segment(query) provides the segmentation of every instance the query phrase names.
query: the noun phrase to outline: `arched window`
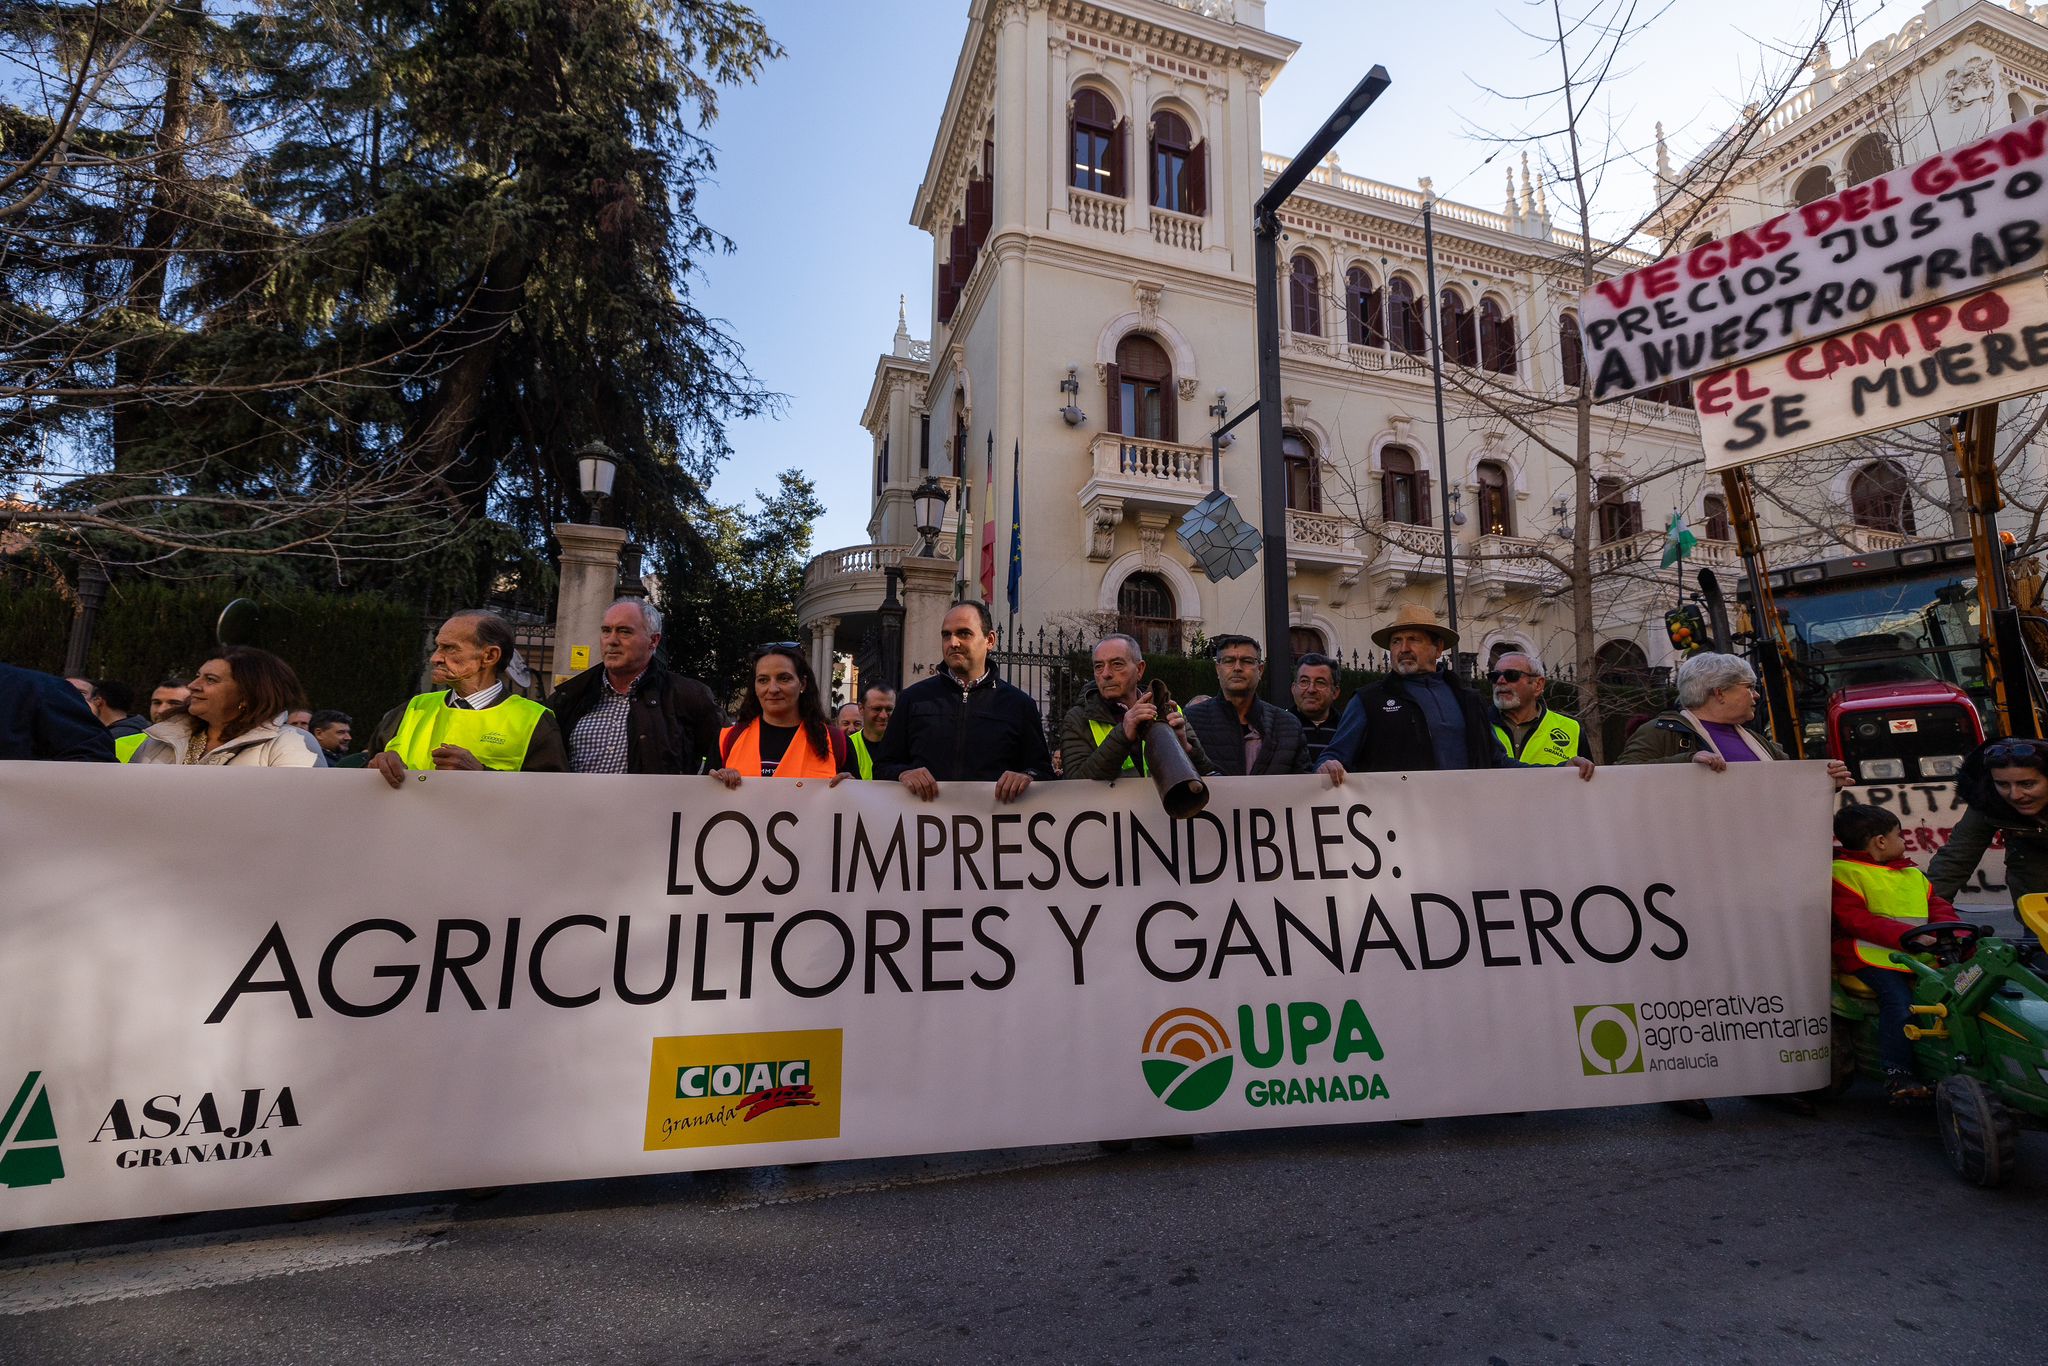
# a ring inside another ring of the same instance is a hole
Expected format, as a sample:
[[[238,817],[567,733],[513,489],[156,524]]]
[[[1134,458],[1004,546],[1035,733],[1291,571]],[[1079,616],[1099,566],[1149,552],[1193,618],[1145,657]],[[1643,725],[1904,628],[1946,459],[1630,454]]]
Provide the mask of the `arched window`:
[[[1205,214],[1205,148],[1194,143],[1186,121],[1170,111],[1160,111],[1152,117],[1150,142],[1151,206],[1165,210],[1197,216]]]
[[[1117,600],[1118,630],[1139,640],[1143,654],[1178,653],[1182,650],[1180,624],[1171,589],[1159,575],[1139,571],[1129,576],[1119,588]]]
[[[1347,272],[1345,293],[1347,340],[1350,344],[1384,349],[1386,345],[1386,330],[1381,311],[1381,297],[1364,268],[1354,266]]]
[[[1441,343],[1444,361],[1469,367],[1478,367],[1479,351],[1476,318],[1457,291],[1447,288],[1441,291],[1439,303],[1439,319]]]
[[[1313,259],[1305,255],[1298,255],[1291,261],[1289,278],[1290,326],[1294,333],[1318,337],[1322,336],[1320,282],[1318,269]]]
[[[1894,161],[1882,134],[1871,133],[1858,140],[1850,149],[1845,160],[1845,181],[1851,185],[1858,184],[1894,169]]]
[[[1514,535],[1512,501],[1506,467],[1495,461],[1481,461],[1476,468],[1477,495],[1480,535]]]
[[[1414,356],[1423,355],[1427,349],[1422,305],[1412,283],[1404,277],[1396,276],[1390,281],[1386,293],[1386,326],[1389,342],[1393,348]]]
[[[1428,474],[1421,470],[1413,452],[1402,446],[1389,446],[1381,452],[1382,516],[1386,522],[1425,526],[1431,525]]]
[[[1291,509],[1320,513],[1320,468],[1312,446],[1300,432],[1288,430],[1283,432],[1282,447],[1285,476],[1286,506]]]
[[[1703,232],[1696,237],[1690,246],[1693,250],[1711,243],[1716,240],[1715,235],[1710,232]]]
[[[1075,188],[1118,197],[1124,197],[1123,152],[1126,131],[1107,95],[1090,88],[1083,88],[1075,93],[1072,105],[1070,146],[1071,154],[1070,185]]]
[[[1566,312],[1561,317],[1559,325],[1559,346],[1562,382],[1566,388],[1575,390],[1584,387],[1585,377],[1583,339],[1578,318],[1574,312]]]
[[[1625,480],[1618,476],[1602,476],[1596,482],[1596,510],[1599,541],[1604,544],[1620,541],[1639,535],[1642,531],[1642,508],[1639,500],[1629,497]]]
[[[1326,654],[1328,647],[1322,632],[1318,628],[1299,626],[1292,626],[1289,631],[1291,654],[1297,661],[1302,656],[1308,654]]]
[[[1514,374],[1517,366],[1515,325],[1497,297],[1489,295],[1481,301],[1478,323],[1480,360],[1484,368],[1495,373]]]
[[[1726,500],[1722,495],[1708,494],[1702,498],[1702,510],[1705,524],[1704,531],[1705,539],[1717,541],[1732,541],[1732,529]]]
[[[1170,361],[1163,347],[1154,339],[1140,332],[1125,336],[1117,347],[1117,359],[1106,375],[1110,408],[1109,431],[1143,439],[1171,441],[1177,440],[1177,407]]]
[[[1851,519],[1860,527],[1906,535],[1916,534],[1911,485],[1903,471],[1892,461],[1879,461],[1864,467],[1853,476],[1850,486]]]
[[[1803,206],[1831,195],[1835,188],[1831,174],[1826,167],[1815,167],[1799,177],[1793,189],[1793,202],[1795,206]]]

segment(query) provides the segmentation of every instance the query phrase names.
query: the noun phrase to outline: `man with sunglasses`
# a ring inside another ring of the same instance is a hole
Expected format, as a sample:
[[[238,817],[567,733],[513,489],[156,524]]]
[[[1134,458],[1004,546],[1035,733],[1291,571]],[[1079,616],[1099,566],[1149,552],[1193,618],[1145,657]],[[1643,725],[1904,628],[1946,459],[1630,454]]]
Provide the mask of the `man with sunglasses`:
[[[1582,776],[1590,776],[1592,762],[1583,755],[1582,725],[1575,718],[1548,708],[1544,701],[1546,680],[1541,663],[1532,653],[1518,651],[1502,654],[1486,677],[1492,689],[1493,705],[1490,716],[1495,734],[1510,758],[1529,766],[1570,765],[1580,769]]]

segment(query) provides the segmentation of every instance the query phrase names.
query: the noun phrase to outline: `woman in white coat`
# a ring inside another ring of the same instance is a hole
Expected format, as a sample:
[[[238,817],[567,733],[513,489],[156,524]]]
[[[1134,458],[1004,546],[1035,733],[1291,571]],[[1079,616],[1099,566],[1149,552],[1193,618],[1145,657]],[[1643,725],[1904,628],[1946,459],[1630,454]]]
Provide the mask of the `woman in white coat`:
[[[226,766],[315,767],[322,763],[313,742],[303,732],[282,724],[281,717],[301,701],[302,689],[291,667],[272,653],[251,647],[234,646],[207,660],[189,685],[190,695],[183,709],[148,727],[146,739],[131,763]]]

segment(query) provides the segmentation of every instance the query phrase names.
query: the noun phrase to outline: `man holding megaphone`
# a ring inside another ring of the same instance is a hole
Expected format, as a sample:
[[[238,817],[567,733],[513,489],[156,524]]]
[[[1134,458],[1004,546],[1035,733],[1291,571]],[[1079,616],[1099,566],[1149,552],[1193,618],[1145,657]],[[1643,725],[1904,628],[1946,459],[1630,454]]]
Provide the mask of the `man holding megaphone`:
[[[1112,779],[1128,773],[1146,773],[1144,735],[1147,722],[1163,719],[1176,735],[1197,774],[1211,774],[1216,771],[1177,707],[1169,707],[1163,718],[1144,683],[1145,664],[1137,641],[1127,634],[1111,634],[1094,647],[1092,662],[1094,682],[1064,717],[1059,734],[1063,777],[1070,779]]]

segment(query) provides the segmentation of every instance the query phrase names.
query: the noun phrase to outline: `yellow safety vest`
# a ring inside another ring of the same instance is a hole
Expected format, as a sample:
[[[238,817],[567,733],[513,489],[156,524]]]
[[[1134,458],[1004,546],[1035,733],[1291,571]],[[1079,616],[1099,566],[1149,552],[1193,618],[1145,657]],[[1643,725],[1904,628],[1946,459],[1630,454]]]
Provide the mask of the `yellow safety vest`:
[[[517,772],[522,766],[533,735],[547,708],[523,696],[507,694],[494,706],[481,710],[448,707],[446,690],[417,696],[408,703],[402,722],[386,750],[399,754],[408,770],[433,770],[432,752],[447,743],[469,750],[487,769]]]
[[[856,767],[859,778],[863,780],[873,780],[873,762],[863,731],[857,729],[848,734],[848,741],[855,759]]]
[[[1861,895],[1872,914],[1920,925],[1926,923],[1931,885],[1926,875],[1916,867],[1893,869],[1859,861],[1838,859],[1833,861],[1831,870],[1833,879]],[[1892,961],[1893,949],[1860,939],[1855,941],[1856,953],[1861,961],[1872,967],[1901,972],[1911,971]]]
[[[1090,720],[1089,725],[1095,743],[1098,748],[1103,744],[1110,734],[1120,728],[1120,722],[1108,723]],[[1134,772],[1141,771],[1134,752],[1132,757],[1127,757],[1123,765],[1123,770]]]
[[[1549,766],[1560,765],[1580,752],[1581,724],[1573,717],[1545,709],[1525,742],[1522,753],[1516,753],[1510,733],[1504,726],[1495,726],[1494,731],[1502,746],[1512,758],[1527,764]]]
[[[149,738],[145,732],[136,732],[116,738],[113,742],[117,760],[122,763],[131,762],[135,754]]]

